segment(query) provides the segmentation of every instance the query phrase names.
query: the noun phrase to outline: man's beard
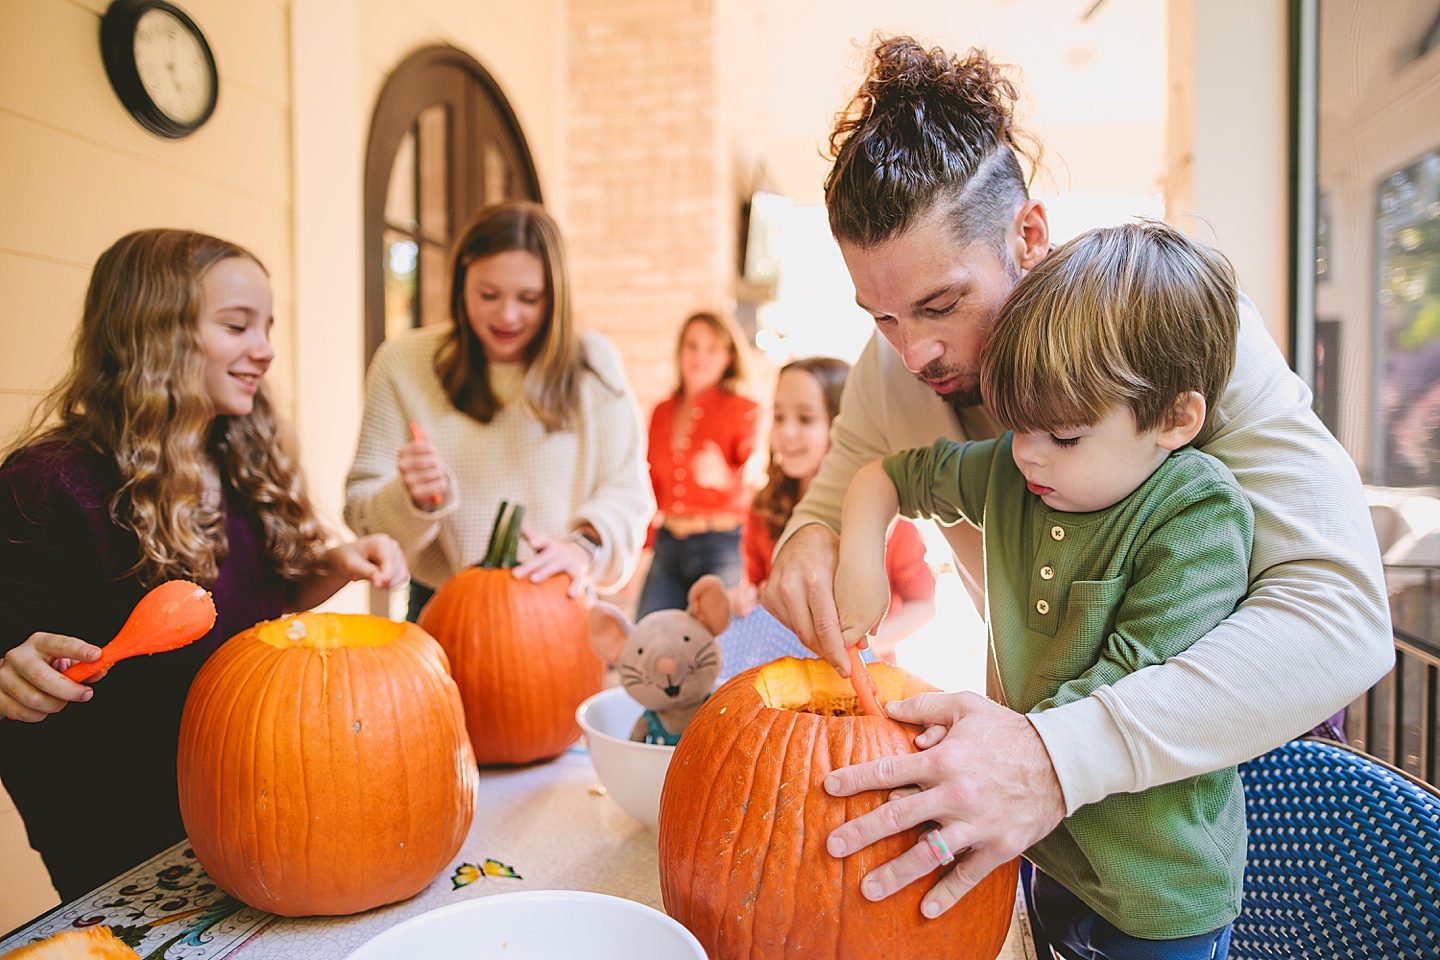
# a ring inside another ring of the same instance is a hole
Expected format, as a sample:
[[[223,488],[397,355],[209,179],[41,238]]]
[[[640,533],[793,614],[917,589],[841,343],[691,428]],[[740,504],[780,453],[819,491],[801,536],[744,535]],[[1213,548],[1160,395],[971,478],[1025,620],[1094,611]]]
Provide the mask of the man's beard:
[[[936,365],[926,367],[916,375],[927,387],[931,387],[931,382],[948,379],[957,375],[962,377],[962,385],[949,393],[938,396],[958,414],[968,408],[979,406],[983,403],[978,377],[953,368],[949,369]]]

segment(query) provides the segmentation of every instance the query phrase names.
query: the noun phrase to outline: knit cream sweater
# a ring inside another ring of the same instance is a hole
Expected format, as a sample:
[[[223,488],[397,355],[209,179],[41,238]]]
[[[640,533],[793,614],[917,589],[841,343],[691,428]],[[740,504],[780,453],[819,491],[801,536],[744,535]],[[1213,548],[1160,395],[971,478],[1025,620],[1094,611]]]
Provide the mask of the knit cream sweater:
[[[541,533],[560,538],[587,521],[602,540],[590,573],[599,589],[616,590],[631,576],[655,507],[646,470],[645,441],[639,410],[618,355],[609,341],[595,332],[581,335],[589,370],[581,377],[581,411],[573,431],[548,433],[519,400],[525,371],[521,364],[491,364],[492,385],[506,407],[487,425],[455,409],[433,369],[433,358],[448,328],[421,328],[384,344],[376,354],[367,376],[363,421],[355,455],[346,483],[345,521],[358,534],[385,532],[396,538],[405,550],[413,579],[433,589],[483,557],[500,500],[525,504],[525,525]],[[449,475],[450,489],[442,503],[429,510],[414,505],[399,475],[395,456],[400,446],[409,440],[412,421],[431,434]]]

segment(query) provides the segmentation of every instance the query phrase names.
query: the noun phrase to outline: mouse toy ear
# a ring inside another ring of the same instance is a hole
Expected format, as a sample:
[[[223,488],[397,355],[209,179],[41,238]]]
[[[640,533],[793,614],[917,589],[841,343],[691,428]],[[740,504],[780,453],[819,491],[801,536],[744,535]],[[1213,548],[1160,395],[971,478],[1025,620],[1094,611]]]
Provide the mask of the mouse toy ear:
[[[707,574],[696,581],[689,591],[688,598],[688,612],[705,626],[712,634],[717,636],[723,632],[729,624],[731,613],[727,594],[723,582],[720,578],[712,574]]]
[[[606,601],[597,600],[591,605],[589,615],[589,636],[590,644],[597,657],[609,665],[616,662],[633,625],[619,608]]]

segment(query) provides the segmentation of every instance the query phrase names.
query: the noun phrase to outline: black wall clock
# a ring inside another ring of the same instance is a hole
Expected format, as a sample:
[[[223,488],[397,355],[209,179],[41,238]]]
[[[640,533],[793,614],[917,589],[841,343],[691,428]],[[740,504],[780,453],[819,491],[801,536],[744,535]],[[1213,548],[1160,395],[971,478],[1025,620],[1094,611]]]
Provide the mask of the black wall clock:
[[[218,99],[218,75],[213,54],[200,28],[183,10],[163,0],[113,0],[101,21],[101,52],[109,79],[122,104],[139,123],[159,136],[177,140],[194,132],[212,116]]]

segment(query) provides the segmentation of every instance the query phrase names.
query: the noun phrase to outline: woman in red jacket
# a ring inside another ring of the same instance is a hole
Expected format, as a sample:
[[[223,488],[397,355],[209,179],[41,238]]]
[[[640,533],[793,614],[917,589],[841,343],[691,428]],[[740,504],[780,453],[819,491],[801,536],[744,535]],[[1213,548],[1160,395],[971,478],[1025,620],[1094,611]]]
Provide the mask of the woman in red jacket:
[[[659,609],[684,608],[689,587],[706,573],[718,575],[729,588],[737,585],[741,575],[739,548],[740,534],[753,488],[746,485],[745,468],[756,448],[760,406],[737,391],[746,383],[745,346],[733,324],[714,313],[698,312],[685,319],[677,343],[678,388],[655,407],[649,426],[648,459],[658,512],[652,535],[652,559],[637,608],[637,618]]]

